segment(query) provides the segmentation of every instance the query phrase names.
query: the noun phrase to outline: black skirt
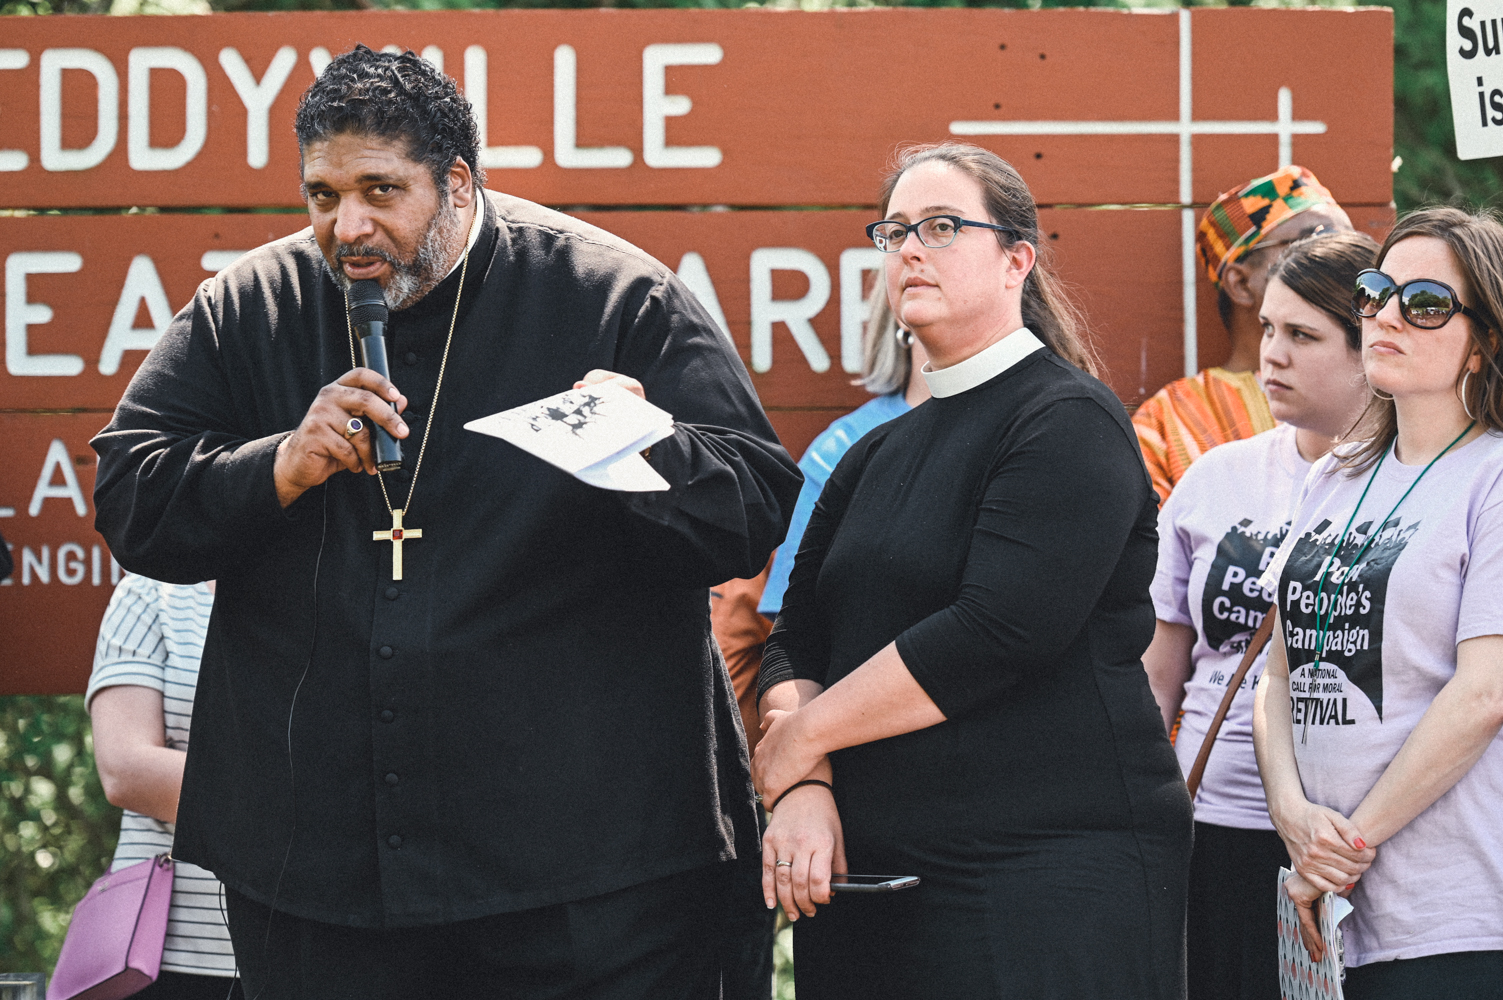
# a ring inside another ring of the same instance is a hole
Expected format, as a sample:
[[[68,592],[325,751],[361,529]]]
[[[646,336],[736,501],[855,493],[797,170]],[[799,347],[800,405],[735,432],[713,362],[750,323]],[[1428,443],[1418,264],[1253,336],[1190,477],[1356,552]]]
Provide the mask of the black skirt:
[[[923,863],[896,851],[874,851],[858,843],[847,843],[849,869],[862,874],[920,874],[920,886],[887,894],[840,894],[812,918],[801,918],[795,926],[796,984],[800,1000],[928,1000],[935,998],[1050,1000],[1175,1000],[1185,997],[1182,934],[1188,862],[1185,839],[1177,829],[1159,833],[1103,831],[1071,833],[1018,846],[1011,857],[936,870],[931,856]],[[1179,927],[1179,941],[1155,929]]]

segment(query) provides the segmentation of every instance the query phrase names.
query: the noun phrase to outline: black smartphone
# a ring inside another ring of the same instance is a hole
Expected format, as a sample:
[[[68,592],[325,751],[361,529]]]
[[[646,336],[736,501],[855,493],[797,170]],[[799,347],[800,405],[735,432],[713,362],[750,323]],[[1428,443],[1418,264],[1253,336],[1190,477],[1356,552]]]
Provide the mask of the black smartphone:
[[[920,878],[916,876],[880,876],[845,874],[836,874],[831,876],[831,887],[833,891],[844,892],[889,892],[913,887],[920,884]]]

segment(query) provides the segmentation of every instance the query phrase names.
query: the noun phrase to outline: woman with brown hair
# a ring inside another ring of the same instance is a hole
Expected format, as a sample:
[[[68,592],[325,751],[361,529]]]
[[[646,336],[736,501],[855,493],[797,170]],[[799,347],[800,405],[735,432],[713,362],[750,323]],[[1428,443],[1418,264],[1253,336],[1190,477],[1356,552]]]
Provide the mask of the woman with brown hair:
[[[887,257],[886,291],[894,312],[929,353],[923,373],[934,399],[863,436],[833,472],[810,520],[762,666],[764,734],[753,769],[773,816],[764,840],[764,896],[798,921],[795,942],[800,998],[1183,997],[1185,871],[1190,847],[1190,804],[1140,662],[1154,623],[1147,587],[1154,568],[1156,501],[1122,405],[1099,380],[1076,315],[1041,262],[1037,210],[1023,181],[1005,161],[977,147],[950,143],[905,151],[881,192],[882,218],[867,231]],[[918,887],[886,894],[853,895],[829,905],[831,871],[920,876]]]
[[[1160,509],[1158,567],[1151,589],[1158,621],[1144,664],[1168,728],[1183,711],[1175,747],[1183,771],[1189,775],[1226,690],[1273,599],[1256,582],[1285,537],[1303,483],[1312,465],[1353,429],[1370,397],[1362,375],[1360,321],[1351,314],[1351,291],[1359,273],[1374,266],[1379,245],[1370,236],[1353,232],[1328,232],[1292,242],[1272,266],[1259,313],[1263,329],[1259,376],[1277,426],[1252,437],[1215,446],[1191,466]],[[1190,867],[1187,939],[1189,1000],[1279,1000],[1275,878],[1290,860],[1269,816],[1252,743],[1252,702],[1266,654],[1253,662],[1230,705],[1195,798],[1195,844]]]
[[[1353,308],[1363,319],[1363,361],[1372,394],[1370,437],[1336,449],[1310,472],[1288,537],[1264,580],[1277,583],[1278,622],[1254,711],[1255,743],[1270,814],[1295,866],[1285,889],[1301,910],[1306,948],[1322,953],[1312,905],[1323,891],[1349,893],[1355,911],[1342,923],[1349,1000],[1503,997],[1503,744],[1503,355],[1503,225],[1493,216],[1433,207],[1400,220],[1381,250],[1377,266],[1357,279]]]

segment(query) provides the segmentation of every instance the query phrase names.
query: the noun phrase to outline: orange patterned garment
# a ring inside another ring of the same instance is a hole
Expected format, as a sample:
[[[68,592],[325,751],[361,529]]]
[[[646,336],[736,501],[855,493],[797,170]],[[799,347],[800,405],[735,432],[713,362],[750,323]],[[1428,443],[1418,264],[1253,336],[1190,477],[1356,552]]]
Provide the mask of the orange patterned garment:
[[[1246,438],[1275,427],[1265,396],[1253,372],[1233,372],[1215,366],[1200,372],[1194,377],[1172,381],[1138,408],[1132,419],[1150,476],[1162,504],[1191,464],[1213,446]]]

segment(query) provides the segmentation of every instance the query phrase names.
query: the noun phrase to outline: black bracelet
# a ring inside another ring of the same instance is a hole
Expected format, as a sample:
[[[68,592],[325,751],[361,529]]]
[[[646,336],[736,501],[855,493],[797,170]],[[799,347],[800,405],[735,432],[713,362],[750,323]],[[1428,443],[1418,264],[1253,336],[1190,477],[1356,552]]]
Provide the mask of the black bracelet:
[[[833,793],[833,788],[829,783],[820,779],[804,779],[790,786],[782,793],[777,797],[769,811],[775,811],[776,807],[792,791],[804,786],[813,785],[820,785]]]

